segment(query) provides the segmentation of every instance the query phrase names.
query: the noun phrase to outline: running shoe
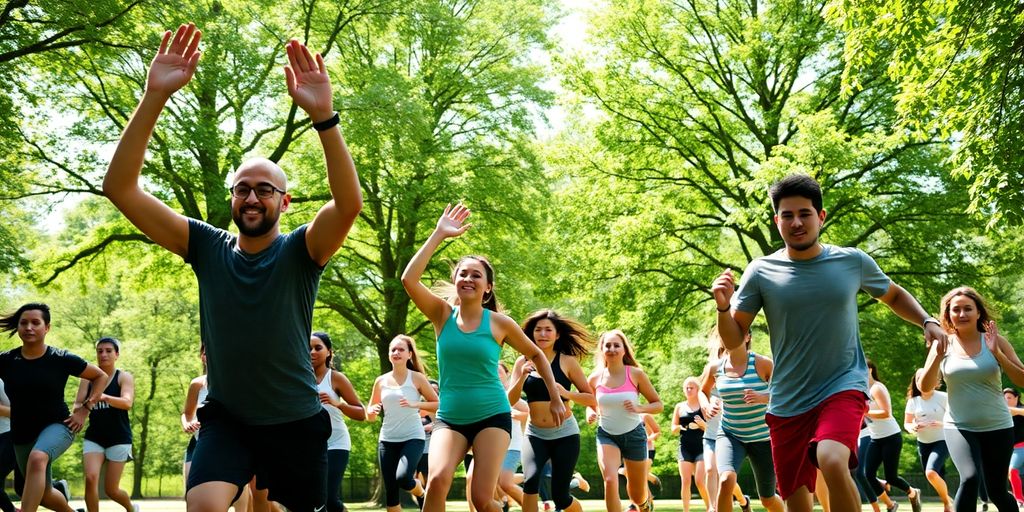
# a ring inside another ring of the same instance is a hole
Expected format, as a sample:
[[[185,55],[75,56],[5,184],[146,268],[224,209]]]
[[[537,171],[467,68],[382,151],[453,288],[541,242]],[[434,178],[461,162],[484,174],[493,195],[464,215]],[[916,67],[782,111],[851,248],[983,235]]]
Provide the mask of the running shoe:
[[[887,512],[895,512],[897,511],[899,507],[899,503],[895,502],[894,502],[892,506],[893,507],[887,507]]]
[[[920,493],[921,493],[920,489],[913,488],[911,489],[914,493],[914,497],[910,497],[908,496],[913,512],[922,512],[921,498]]]
[[[137,503],[133,503],[132,506],[133,512],[140,512],[140,507]]]
[[[71,497],[70,492],[67,480],[61,479],[53,482],[52,486],[60,492],[65,498],[66,502],[71,502]]]
[[[981,508],[982,512],[988,512],[989,508],[989,503],[985,501],[982,502],[982,506]]]
[[[749,495],[744,495],[745,503],[741,505],[741,508],[742,512],[752,512],[751,509],[751,500]]]

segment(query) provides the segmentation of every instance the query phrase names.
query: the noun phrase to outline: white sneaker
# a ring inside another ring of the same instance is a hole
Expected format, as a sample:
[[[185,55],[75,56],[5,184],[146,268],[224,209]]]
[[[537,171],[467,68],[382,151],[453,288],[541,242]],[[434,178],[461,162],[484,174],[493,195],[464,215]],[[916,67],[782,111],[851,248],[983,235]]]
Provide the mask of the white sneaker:
[[[137,503],[133,503],[132,506],[132,511],[135,512],[140,512],[140,507]]]
[[[71,501],[70,491],[69,489],[68,482],[63,479],[53,481],[52,486],[62,494],[67,502]]]

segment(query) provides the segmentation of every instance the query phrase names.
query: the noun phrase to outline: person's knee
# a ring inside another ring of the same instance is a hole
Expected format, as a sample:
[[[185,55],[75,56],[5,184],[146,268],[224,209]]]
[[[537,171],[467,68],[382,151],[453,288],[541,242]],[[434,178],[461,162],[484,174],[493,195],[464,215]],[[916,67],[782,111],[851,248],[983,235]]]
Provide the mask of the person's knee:
[[[823,442],[818,444],[816,451],[816,457],[818,466],[827,477],[831,474],[836,474],[840,472],[848,473],[851,453],[847,447],[837,442]]]
[[[453,479],[453,475],[446,473],[436,472],[431,472],[428,476],[428,488],[435,492],[442,491],[446,492],[451,487]]]
[[[48,463],[50,458],[47,453],[37,450],[32,450],[27,458],[26,471],[29,473],[44,471]]]
[[[123,492],[119,486],[119,482],[109,481],[105,482],[104,491],[108,497],[112,497],[120,494]]]
[[[719,480],[720,484],[725,485],[735,485],[737,478],[737,474],[733,471],[725,471],[719,473]]]
[[[493,489],[480,488],[480,486],[476,486],[471,491],[471,500],[474,506],[478,510],[487,510],[489,506],[494,500],[494,496]]]
[[[87,490],[94,489],[98,488],[99,476],[99,472],[86,472],[84,476],[86,486]]]

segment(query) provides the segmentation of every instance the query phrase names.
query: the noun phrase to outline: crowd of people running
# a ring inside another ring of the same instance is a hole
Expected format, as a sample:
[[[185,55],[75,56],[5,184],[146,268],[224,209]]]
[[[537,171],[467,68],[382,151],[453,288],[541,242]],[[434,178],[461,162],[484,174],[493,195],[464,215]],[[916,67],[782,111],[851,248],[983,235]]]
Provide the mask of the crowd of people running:
[[[154,243],[183,258],[197,275],[204,374],[191,382],[180,423],[191,437],[185,456],[186,504],[190,511],[224,511],[231,507],[264,512],[279,506],[298,512],[343,511],[339,490],[353,443],[344,419],[381,422],[377,454],[388,511],[400,510],[403,490],[428,511],[443,511],[459,463],[466,465],[470,509],[496,512],[508,498],[528,512],[536,511],[547,478],[556,510],[582,511],[570,489],[589,487],[577,471],[582,437],[572,406],[586,407],[586,423],[595,424],[596,450],[607,511],[621,511],[619,476],[623,475],[630,508],[653,511],[651,463],[664,404],[624,332],[610,329],[594,339],[579,322],[548,309],[532,313],[520,324],[501,310],[495,291],[495,269],[485,256],[459,258],[447,287],[429,287],[422,278],[441,244],[467,233],[471,211],[462,204],[446,207],[429,238],[407,264],[400,281],[414,304],[434,329],[437,380],[430,380],[411,337],[399,334],[389,343],[390,370],[374,380],[366,406],[345,374],[334,368],[331,336],[312,329],[312,312],[322,271],[344,240],[363,207],[358,176],[340,130],[324,59],[293,38],[287,45],[286,85],[293,103],[307,114],[322,147],[331,198],[308,224],[282,235],[279,219],[290,203],[285,172],[273,161],[258,158],[243,162],[232,176],[231,209],[237,235],[181,215],[139,186],[148,143],[158,119],[173,94],[191,81],[200,57],[201,32],[191,24],[166,32],[150,67],[143,97],[125,128],[102,185],[106,197]],[[786,247],[750,262],[738,284],[728,268],[713,281],[710,293],[717,311],[709,358],[702,374],[679,382],[685,399],[672,408],[671,433],[679,437],[677,455],[684,510],[689,510],[691,479],[708,511],[724,512],[752,506],[736,480],[743,461],[749,459],[759,502],[770,512],[810,512],[815,497],[832,512],[860,511],[862,500],[892,512],[898,505],[890,496],[897,488],[919,512],[922,494],[898,472],[903,438],[889,391],[862,349],[858,318],[861,290],[924,333],[923,365],[910,384],[903,427],[916,436],[923,470],[947,512],[974,512],[979,495],[1002,512],[1016,511],[1022,501],[1019,471],[1024,464],[1023,413],[1016,390],[1002,387],[1002,378],[1024,387],[1024,365],[998,330],[983,296],[969,287],[954,288],[942,299],[935,319],[863,251],[819,242],[826,216],[820,184],[806,175],[791,175],[769,190],[776,227]],[[0,355],[0,430],[0,477],[13,470],[23,512],[34,512],[40,506],[70,512],[66,483],[52,481],[51,466],[86,425],[83,458],[86,508],[97,511],[100,468],[106,464],[105,492],[128,512],[136,508],[118,482],[133,449],[128,414],[135,393],[132,376],[116,367],[122,342],[108,337],[96,341],[97,365],[45,343],[52,319],[47,305],[33,302],[0,319],[0,330],[18,334],[22,345]],[[751,351],[752,324],[763,311],[772,357]],[[948,457],[959,471],[959,485],[952,497],[943,478]],[[71,409],[64,401],[64,385],[72,375],[82,380]],[[500,366],[505,344],[519,354],[510,370]],[[0,509],[11,512],[14,506],[0,492]]]

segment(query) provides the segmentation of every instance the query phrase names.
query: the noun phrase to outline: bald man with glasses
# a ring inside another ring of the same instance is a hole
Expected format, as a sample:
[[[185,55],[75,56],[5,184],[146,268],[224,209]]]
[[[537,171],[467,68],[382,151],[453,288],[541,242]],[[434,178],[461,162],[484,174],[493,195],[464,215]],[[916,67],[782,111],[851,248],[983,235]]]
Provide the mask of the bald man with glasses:
[[[190,81],[199,62],[201,33],[191,24],[166,32],[149,70],[145,92],[122,136],[104,179],[103,192],[126,217],[155,243],[182,257],[194,270],[199,286],[201,337],[207,349],[209,396],[197,415],[203,427],[193,457],[186,494],[188,512],[226,511],[241,489],[255,475],[258,488],[269,489],[269,497],[296,512],[321,511],[326,501],[327,440],[331,430],[329,415],[320,405],[308,349],[314,303],[322,270],[341,245],[363,206],[355,167],[338,127],[339,119],[332,105],[331,84],[322,58],[294,39],[286,45],[289,63],[285,70],[288,92],[295,104],[308,114],[323,146],[331,197],[310,223],[284,235],[280,231],[280,214],[290,207],[286,173],[274,162],[261,158],[248,159],[234,172],[231,189],[231,213],[240,234],[236,235],[180,214],[138,186],[147,146],[158,118],[171,95]]]

